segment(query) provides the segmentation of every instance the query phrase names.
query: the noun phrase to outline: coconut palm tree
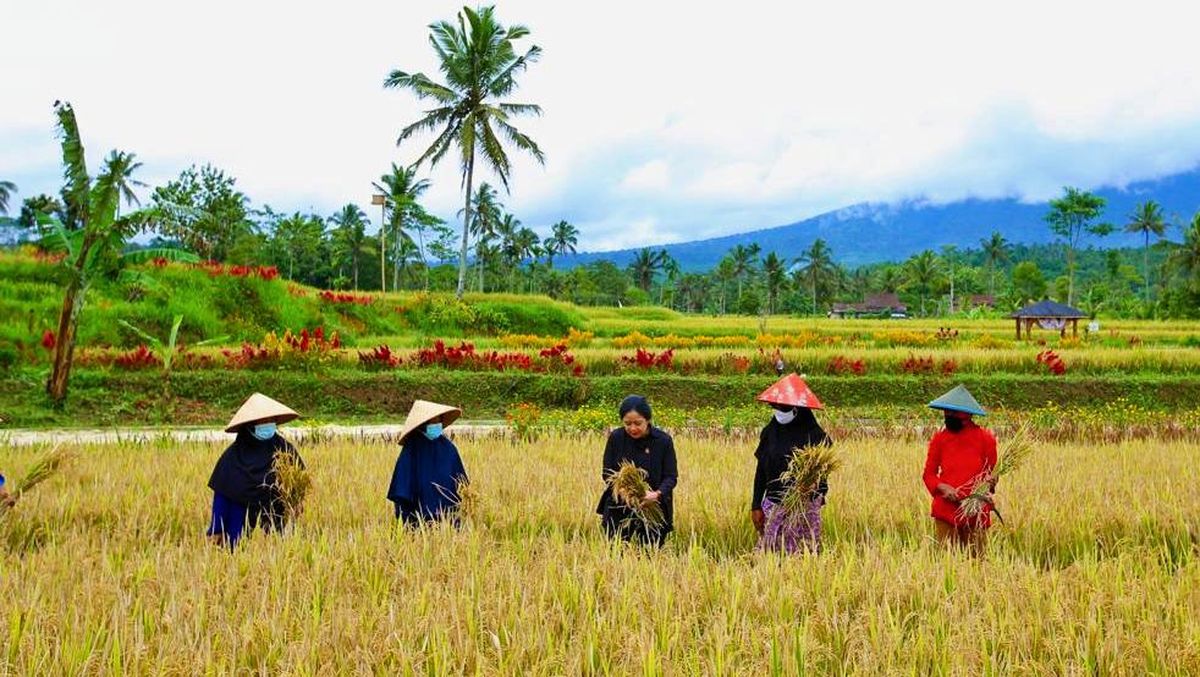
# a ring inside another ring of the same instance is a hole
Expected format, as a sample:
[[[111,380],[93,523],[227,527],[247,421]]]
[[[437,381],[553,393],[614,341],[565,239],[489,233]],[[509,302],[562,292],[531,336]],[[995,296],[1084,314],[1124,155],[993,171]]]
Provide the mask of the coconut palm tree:
[[[774,314],[776,309],[776,302],[781,293],[785,290],[788,282],[786,266],[773,250],[763,261],[763,271],[768,303],[768,314]]]
[[[0,214],[7,214],[8,210],[8,200],[10,199],[11,195],[17,192],[17,188],[16,184],[10,181],[0,181]]]
[[[1150,236],[1153,235],[1157,238],[1163,238],[1166,226],[1161,206],[1152,199],[1139,205],[1131,215],[1129,223],[1124,228],[1125,232],[1144,234],[1143,256],[1144,286],[1145,302],[1150,303],[1150,272],[1148,252]]]
[[[1009,261],[1011,246],[1000,232],[994,231],[991,236],[980,241],[981,249],[988,267],[989,275],[989,295],[995,298],[995,270],[998,263]]]
[[[117,215],[119,216],[121,199],[128,205],[140,206],[140,202],[132,188],[137,187],[146,187],[145,183],[132,178],[132,173],[142,167],[142,163],[136,161],[135,154],[117,150],[112,150],[106,162],[114,173],[114,181],[120,196],[117,208]]]
[[[478,274],[478,289],[481,293],[484,287],[485,251],[485,245],[497,235],[497,229],[503,206],[498,200],[494,188],[489,184],[483,181],[472,199],[474,208],[470,226],[470,232],[476,239],[476,266]],[[466,216],[460,209],[459,216]]]
[[[415,244],[409,230],[426,213],[419,203],[420,198],[430,186],[428,179],[418,179],[416,175],[416,167],[401,167],[393,163],[389,174],[382,175],[379,182],[372,185],[384,195],[389,214],[388,222],[383,226],[390,229],[393,255],[393,288],[397,288],[401,270],[404,266],[399,257],[401,249]]]
[[[793,262],[802,265],[795,273],[797,284],[807,283],[811,291],[814,314],[819,314],[818,289],[827,279],[836,273],[836,267],[832,258],[832,251],[823,239],[819,238]]]
[[[563,255],[576,253],[579,232],[577,227],[562,219],[551,227],[551,235],[546,239],[545,244],[549,264],[552,269],[554,254]]]
[[[665,250],[652,251],[648,248],[644,248],[636,253],[634,260],[627,266],[636,285],[649,294],[655,275],[663,269],[667,255]]]
[[[903,266],[904,275],[909,286],[913,287],[919,294],[922,315],[925,315],[925,300],[932,287],[937,280],[939,274],[938,257],[932,251],[927,249],[906,261]]]
[[[1170,267],[1182,275],[1189,289],[1194,292],[1200,292],[1200,211],[1193,216],[1191,223],[1184,232],[1184,240],[1180,247],[1173,251],[1168,259]]]
[[[461,298],[465,290],[474,176],[477,158],[490,167],[508,190],[511,165],[502,137],[518,149],[529,153],[540,163],[544,163],[544,154],[533,140],[511,124],[511,117],[525,114],[541,115],[541,109],[537,105],[499,101],[517,89],[517,76],[539,57],[541,49],[533,45],[522,55],[517,54],[514,43],[531,33],[521,24],[505,28],[497,21],[492,6],[473,10],[465,7],[457,16],[457,25],[445,20],[431,25],[430,41],[438,57],[445,84],[436,82],[424,74],[393,70],[384,81],[384,88],[410,89],[420,100],[432,100],[435,105],[418,120],[403,128],[397,140],[397,146],[419,132],[436,132],[436,138],[415,162],[417,166],[428,160],[432,166],[438,164],[453,147],[458,149],[464,188],[464,209],[457,297]]]
[[[741,299],[744,279],[755,272],[757,260],[761,250],[760,245],[754,243],[749,245],[738,244],[730,250],[729,254],[733,267],[734,276],[738,284],[738,298]]]
[[[359,271],[361,255],[367,252],[365,229],[367,221],[367,217],[364,211],[355,204],[347,204],[341,210],[329,217],[329,221],[334,226],[332,234],[334,257],[340,262],[348,262],[351,268],[354,291],[359,289]]]

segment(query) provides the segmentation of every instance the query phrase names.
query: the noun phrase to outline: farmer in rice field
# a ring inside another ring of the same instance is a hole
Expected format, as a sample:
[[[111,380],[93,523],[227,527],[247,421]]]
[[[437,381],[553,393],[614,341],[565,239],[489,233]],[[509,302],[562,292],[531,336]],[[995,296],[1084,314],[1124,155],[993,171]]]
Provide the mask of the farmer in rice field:
[[[930,403],[931,408],[943,410],[945,428],[937,432],[930,441],[922,479],[932,497],[932,513],[939,542],[966,547],[975,555],[982,555],[986,542],[986,533],[991,524],[991,505],[985,505],[980,515],[969,517],[960,514],[959,502],[969,495],[976,482],[982,477],[988,476],[997,463],[997,443],[992,433],[974,423],[972,415],[986,415],[985,411],[964,386],[960,385]]]
[[[762,430],[755,454],[757,461],[750,514],[752,523],[760,536],[759,549],[791,553],[799,551],[819,552],[821,535],[821,511],[828,489],[828,483],[824,478],[808,498],[808,508],[802,516],[787,515],[781,508],[782,498],[788,487],[782,477],[787,469],[794,450],[821,445],[830,445],[831,441],[817,421],[813,411],[824,407],[801,377],[793,373],[784,377],[758,396],[757,400],[769,404],[774,411],[771,419]]]
[[[282,529],[287,518],[276,485],[273,465],[278,454],[287,453],[300,460],[295,448],[277,433],[277,426],[300,417],[295,411],[267,396],[255,392],[237,411],[225,431],[236,434],[236,438],[217,461],[208,484],[213,491],[212,514],[207,534],[215,543],[234,546],[247,528],[252,529],[260,525],[267,531]]]
[[[600,499],[596,511],[600,515],[603,529],[609,537],[661,547],[673,528],[673,492],[678,480],[677,461],[672,438],[668,433],[652,425],[652,411],[649,402],[642,396],[630,395],[619,404],[618,413],[622,426],[613,430],[608,437],[603,456],[602,476],[606,481],[618,471],[622,462],[627,460],[646,472],[646,481],[651,489],[642,499],[644,503],[658,503],[662,510],[663,522],[658,525],[653,525],[640,518],[636,512],[615,498],[611,487],[607,486]]]
[[[401,450],[397,459],[387,496],[394,503],[395,516],[412,527],[426,521],[449,518],[456,521],[457,506],[460,500],[458,485],[467,481],[467,474],[457,448],[443,433],[445,428],[458,419],[462,412],[459,408],[416,399],[411,408],[400,436]]]

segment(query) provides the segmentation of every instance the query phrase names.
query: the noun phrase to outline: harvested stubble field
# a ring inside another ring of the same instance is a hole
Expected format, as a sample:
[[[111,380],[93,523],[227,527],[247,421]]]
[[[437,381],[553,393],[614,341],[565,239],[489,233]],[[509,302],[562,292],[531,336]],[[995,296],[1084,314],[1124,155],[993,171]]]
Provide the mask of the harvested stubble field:
[[[824,554],[789,558],[756,553],[747,517],[754,441],[745,435],[678,435],[681,476],[676,502],[677,531],[663,552],[637,552],[605,542],[592,513],[600,488],[601,435],[588,432],[515,444],[499,437],[458,439],[478,497],[463,528],[397,529],[384,494],[397,448],[380,440],[306,440],[301,448],[316,484],[312,501],[291,534],[254,536],[233,553],[209,545],[201,536],[211,495],[204,484],[221,445],[166,442],[85,447],[64,473],[43,485],[3,519],[0,558],[1,674],[335,674],[797,674],[1196,674],[1200,669],[1200,564],[1196,518],[1200,511],[1200,444],[1154,439],[1120,444],[1042,443],[1027,466],[999,489],[1008,527],[996,529],[985,562],[943,551],[931,542],[927,497],[919,479],[924,450],[921,442],[897,438],[840,440],[844,468],[832,478]],[[35,448],[6,451],[3,470],[18,476],[41,452]]]

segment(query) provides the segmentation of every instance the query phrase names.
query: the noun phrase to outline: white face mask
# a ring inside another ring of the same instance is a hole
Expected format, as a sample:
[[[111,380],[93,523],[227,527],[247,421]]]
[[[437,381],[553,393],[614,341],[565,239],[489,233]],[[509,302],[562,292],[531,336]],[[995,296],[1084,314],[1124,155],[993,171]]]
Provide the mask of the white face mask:
[[[782,411],[775,410],[774,415],[776,421],[782,425],[787,425],[795,419],[796,415],[796,411],[794,410]]]

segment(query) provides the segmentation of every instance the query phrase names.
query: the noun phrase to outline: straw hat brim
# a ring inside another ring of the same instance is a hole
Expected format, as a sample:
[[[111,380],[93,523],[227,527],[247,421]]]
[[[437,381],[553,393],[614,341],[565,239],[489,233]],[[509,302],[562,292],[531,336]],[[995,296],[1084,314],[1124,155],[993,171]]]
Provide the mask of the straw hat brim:
[[[234,415],[224,432],[234,433],[246,425],[273,421],[277,423],[285,423],[296,419],[301,416],[292,409],[273,399],[260,393],[254,393],[243,404]]]
[[[442,420],[444,426],[449,426],[461,416],[462,412],[459,408],[447,405],[421,400],[415,400],[407,416],[400,435],[400,443],[405,442],[412,433],[416,432],[426,424],[438,419]]]

